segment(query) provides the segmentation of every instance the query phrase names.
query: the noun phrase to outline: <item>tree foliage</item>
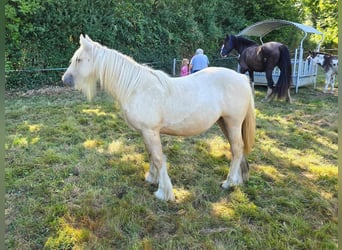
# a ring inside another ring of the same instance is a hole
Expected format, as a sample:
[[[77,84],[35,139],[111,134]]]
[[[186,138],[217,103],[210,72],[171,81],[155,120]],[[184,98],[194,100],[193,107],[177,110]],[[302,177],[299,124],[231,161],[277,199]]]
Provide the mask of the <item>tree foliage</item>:
[[[308,0],[301,5],[302,1],[294,0],[285,1],[277,0],[242,0],[238,1],[228,0],[197,1],[193,0],[149,0],[145,1],[127,0],[86,0],[82,1],[52,0],[9,0],[5,6],[6,28],[6,47],[5,52],[6,70],[12,70],[36,68],[66,67],[72,54],[78,46],[78,41],[80,33],[87,34],[97,41],[131,56],[139,62],[148,63],[154,62],[159,64],[153,66],[170,72],[172,58],[191,57],[197,47],[201,47],[210,58],[217,58],[220,45],[226,33],[236,33],[251,24],[261,20],[270,19],[282,19],[301,22],[311,14],[310,19],[317,20],[317,26],[326,29],[337,36],[337,24],[333,21],[334,15],[316,13],[312,7],[313,2],[323,2],[323,0]],[[14,87],[19,84],[19,80],[7,74],[7,87]],[[337,45],[337,38],[327,36],[329,40],[326,44],[330,46]],[[330,0],[332,6],[338,5]],[[303,13],[299,15],[294,8]],[[55,80],[60,80],[60,75]]]
[[[305,20],[307,20],[310,24],[323,32],[325,36],[325,39],[323,44],[325,48],[330,49],[337,49],[338,45],[338,28],[337,24],[338,20],[338,0],[304,0],[303,3],[302,8],[305,15]]]

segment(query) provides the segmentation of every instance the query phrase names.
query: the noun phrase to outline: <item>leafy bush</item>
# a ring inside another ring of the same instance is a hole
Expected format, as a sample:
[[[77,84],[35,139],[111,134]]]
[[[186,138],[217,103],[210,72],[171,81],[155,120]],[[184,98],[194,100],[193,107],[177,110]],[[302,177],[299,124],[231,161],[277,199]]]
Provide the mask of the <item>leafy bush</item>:
[[[293,7],[295,0],[287,1],[280,5],[275,4],[270,0],[259,0],[252,2],[245,0],[237,1],[218,0],[208,1],[180,0],[143,1],[123,0],[91,0],[82,1],[52,0],[10,0],[5,4],[6,30],[6,47],[5,52],[6,70],[7,88],[32,88],[47,84],[60,84],[60,72],[48,72],[32,71],[28,73],[22,72],[13,72],[14,70],[31,69],[62,68],[67,66],[70,58],[78,46],[79,35],[82,33],[107,46],[118,50],[133,57],[137,61],[141,63],[148,63],[155,62],[152,66],[170,73],[172,58],[191,57],[198,46],[203,48],[210,59],[218,58],[220,45],[226,33],[236,33],[248,25],[261,20],[273,18],[291,20],[300,22],[300,18]]]

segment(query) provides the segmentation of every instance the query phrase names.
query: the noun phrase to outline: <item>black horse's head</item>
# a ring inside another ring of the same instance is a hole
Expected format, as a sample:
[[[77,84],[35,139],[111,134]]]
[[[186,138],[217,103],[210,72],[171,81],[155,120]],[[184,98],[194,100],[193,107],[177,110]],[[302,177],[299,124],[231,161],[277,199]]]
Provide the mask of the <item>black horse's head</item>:
[[[221,52],[220,53],[222,57],[226,57],[231,51],[234,47],[235,41],[236,39],[234,35],[227,35],[225,39],[224,40],[223,44],[221,48]]]

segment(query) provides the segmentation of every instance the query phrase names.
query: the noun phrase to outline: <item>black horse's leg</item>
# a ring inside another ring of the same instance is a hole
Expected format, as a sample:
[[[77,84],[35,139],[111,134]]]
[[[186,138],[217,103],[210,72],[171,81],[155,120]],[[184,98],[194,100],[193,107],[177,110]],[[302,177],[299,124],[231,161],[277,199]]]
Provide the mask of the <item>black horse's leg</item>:
[[[286,101],[290,103],[291,104],[292,103],[292,99],[290,95],[290,88],[288,88],[286,99]]]
[[[239,73],[244,74],[248,71],[249,76],[250,80],[250,83],[253,93],[254,96],[254,76],[253,71],[251,71],[245,68],[240,66]]]
[[[254,85],[254,72],[252,70],[248,70],[249,76],[250,76],[251,84],[250,82],[252,90],[254,96],[255,96]]]
[[[267,101],[271,101],[274,97],[274,82],[272,76],[272,71],[274,70],[270,69],[268,69],[265,71],[266,75],[267,83],[268,84],[267,93],[265,97],[266,102]]]

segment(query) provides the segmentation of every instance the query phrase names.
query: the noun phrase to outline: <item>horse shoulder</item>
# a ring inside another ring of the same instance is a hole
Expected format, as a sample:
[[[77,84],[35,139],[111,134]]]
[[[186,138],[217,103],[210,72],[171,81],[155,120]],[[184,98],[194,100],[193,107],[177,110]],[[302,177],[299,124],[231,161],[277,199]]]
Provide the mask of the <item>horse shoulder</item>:
[[[264,52],[262,51],[260,46],[252,46],[248,48],[242,53],[241,60],[239,60],[240,66],[246,69],[259,70],[261,69],[259,68],[263,68],[264,56]]]
[[[158,127],[162,119],[161,112],[161,107],[163,106],[164,98],[162,92],[159,88],[151,87],[147,87],[135,91],[134,90],[130,97],[121,104],[122,111],[126,121],[129,126],[137,130],[141,130],[146,127]]]
[[[240,71],[246,70],[248,69],[248,65],[246,63],[246,55],[241,54],[238,60],[240,67]]]

